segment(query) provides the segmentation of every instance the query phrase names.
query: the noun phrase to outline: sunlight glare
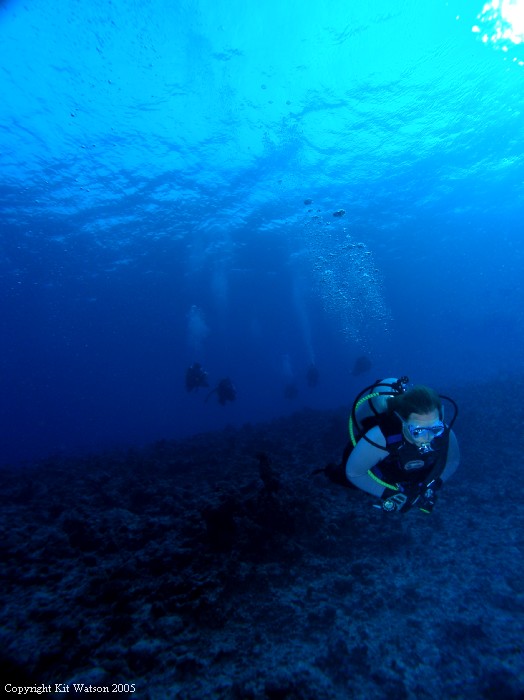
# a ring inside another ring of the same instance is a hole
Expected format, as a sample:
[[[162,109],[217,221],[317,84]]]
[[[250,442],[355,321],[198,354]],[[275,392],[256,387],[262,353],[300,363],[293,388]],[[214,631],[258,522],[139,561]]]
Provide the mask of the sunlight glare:
[[[519,45],[524,43],[524,0],[492,0],[484,4],[482,11],[476,16],[480,23],[472,27],[472,32],[482,34],[481,39],[483,43],[491,43],[506,52],[512,44]]]

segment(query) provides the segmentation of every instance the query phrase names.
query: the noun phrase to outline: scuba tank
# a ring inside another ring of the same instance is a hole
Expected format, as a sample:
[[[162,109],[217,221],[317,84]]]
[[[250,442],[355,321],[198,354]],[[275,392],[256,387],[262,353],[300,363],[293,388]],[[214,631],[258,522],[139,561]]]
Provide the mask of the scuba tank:
[[[365,432],[378,423],[378,416],[387,411],[387,400],[395,395],[402,394],[407,390],[409,383],[409,379],[406,375],[399,378],[387,378],[382,380],[378,380],[373,384],[363,389],[357,396],[354,401],[349,418],[349,434],[353,448],[361,437],[365,437]]]

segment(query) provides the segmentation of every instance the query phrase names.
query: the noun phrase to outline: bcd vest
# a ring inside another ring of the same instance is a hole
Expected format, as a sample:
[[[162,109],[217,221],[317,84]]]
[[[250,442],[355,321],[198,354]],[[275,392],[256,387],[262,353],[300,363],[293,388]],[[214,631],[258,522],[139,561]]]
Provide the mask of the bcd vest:
[[[377,423],[386,440],[386,449],[389,455],[370,470],[375,477],[388,484],[406,483],[415,484],[424,483],[437,478],[441,475],[446,465],[449,442],[449,431],[447,427],[442,435],[434,438],[431,442],[432,451],[421,454],[416,446],[406,440],[403,435],[401,421],[394,415],[382,415],[378,417]]]

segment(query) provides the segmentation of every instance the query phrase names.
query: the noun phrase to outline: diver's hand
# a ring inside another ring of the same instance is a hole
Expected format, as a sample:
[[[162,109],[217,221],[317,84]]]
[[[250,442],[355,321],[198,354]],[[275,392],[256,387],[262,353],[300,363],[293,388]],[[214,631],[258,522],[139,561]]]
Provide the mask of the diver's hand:
[[[443,483],[440,478],[428,484],[425,491],[417,503],[417,506],[423,511],[428,513],[432,511],[435,505],[437,498],[436,491],[441,488]]]
[[[417,499],[418,492],[414,491],[410,492],[400,487],[399,490],[392,494],[390,490],[389,490],[382,495],[382,505],[376,507],[380,507],[386,512],[407,512],[414,504]]]
[[[382,509],[387,512],[407,512],[410,508],[414,506],[421,497],[421,484],[397,483],[398,490],[392,494],[390,490],[386,489],[382,495]]]
[[[401,512],[405,510],[409,509],[410,505],[409,501],[406,495],[399,491],[388,497],[382,499],[382,509],[386,512]]]

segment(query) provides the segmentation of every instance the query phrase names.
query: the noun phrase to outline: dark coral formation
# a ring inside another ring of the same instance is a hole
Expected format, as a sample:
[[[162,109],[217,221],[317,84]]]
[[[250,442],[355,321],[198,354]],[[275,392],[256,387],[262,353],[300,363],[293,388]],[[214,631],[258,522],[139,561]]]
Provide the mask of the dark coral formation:
[[[445,487],[433,514],[388,515],[373,508],[366,495],[340,488],[309,472],[338,457],[345,440],[346,412],[305,412],[265,425],[232,429],[179,442],[160,442],[144,450],[44,462],[29,468],[5,469],[0,474],[2,501],[2,569],[0,653],[5,682],[21,685],[81,682],[99,687],[121,684],[121,692],[106,697],[131,697],[122,684],[135,683],[134,697],[150,699],[301,700],[434,698],[439,697],[517,699],[524,693],[522,527],[519,471],[523,445],[520,423],[512,427],[508,396],[516,402],[514,381],[511,392],[497,384],[454,391],[463,411],[456,427],[463,450],[463,464],[455,479]],[[485,396],[492,398],[488,413]]]

